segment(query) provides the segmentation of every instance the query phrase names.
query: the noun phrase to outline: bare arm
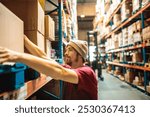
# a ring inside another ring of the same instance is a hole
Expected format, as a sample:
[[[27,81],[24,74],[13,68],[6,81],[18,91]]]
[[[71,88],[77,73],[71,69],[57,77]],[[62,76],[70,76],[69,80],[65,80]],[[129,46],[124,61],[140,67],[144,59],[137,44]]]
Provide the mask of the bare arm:
[[[48,59],[45,52],[42,51],[39,47],[29,40],[27,36],[25,34],[24,37],[24,43],[27,50],[32,54],[39,57],[43,58]]]
[[[78,77],[75,71],[74,71],[70,69],[65,68],[58,64],[57,62],[41,58],[28,54],[22,53],[20,53],[13,51],[0,47],[0,63],[7,62],[21,62],[40,72],[41,73],[46,74],[48,76],[52,77],[53,79],[60,80],[76,84],[78,83]]]

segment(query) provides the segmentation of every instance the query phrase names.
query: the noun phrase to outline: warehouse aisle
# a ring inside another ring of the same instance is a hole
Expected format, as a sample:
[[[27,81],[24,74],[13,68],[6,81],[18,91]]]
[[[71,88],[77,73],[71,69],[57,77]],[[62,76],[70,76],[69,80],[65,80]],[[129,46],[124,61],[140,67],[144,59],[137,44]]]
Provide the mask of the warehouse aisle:
[[[99,87],[98,85],[99,95],[99,99],[102,100],[150,100],[150,96],[148,96],[143,93],[135,88],[132,87],[126,83],[121,81],[118,79],[107,73],[105,72],[107,71],[103,70],[102,75],[103,73],[104,81],[99,81]]]

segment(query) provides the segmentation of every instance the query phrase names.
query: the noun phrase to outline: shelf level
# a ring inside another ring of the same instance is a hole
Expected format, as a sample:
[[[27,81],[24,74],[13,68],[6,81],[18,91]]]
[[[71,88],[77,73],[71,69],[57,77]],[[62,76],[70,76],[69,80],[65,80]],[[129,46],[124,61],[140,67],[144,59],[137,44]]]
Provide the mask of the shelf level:
[[[124,64],[118,63],[108,61],[105,63],[114,65],[118,66],[125,67],[129,68],[142,70],[145,71],[150,71],[150,68],[141,66],[133,65]]]
[[[27,84],[27,96],[24,98],[27,99],[29,97],[38,90],[50,81],[52,78],[44,76],[43,74],[40,78],[30,81],[29,81],[25,84]]]
[[[6,92],[0,93],[0,98],[3,99],[13,100],[22,99],[26,99],[28,98],[34,93],[46,84],[51,81],[51,78],[49,77],[47,77],[43,75],[40,76],[42,77],[37,78],[37,79],[26,82],[24,86],[17,90],[10,91]]]

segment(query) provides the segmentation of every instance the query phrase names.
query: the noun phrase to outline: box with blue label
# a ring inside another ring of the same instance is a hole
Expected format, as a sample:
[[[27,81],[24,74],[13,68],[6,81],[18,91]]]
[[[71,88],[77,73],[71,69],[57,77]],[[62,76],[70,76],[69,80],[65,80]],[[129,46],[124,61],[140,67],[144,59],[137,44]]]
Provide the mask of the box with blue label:
[[[21,63],[16,63],[13,65],[0,65],[0,92],[8,91],[13,90],[14,90],[18,89],[24,85],[24,72],[26,68],[26,65],[25,65]]]

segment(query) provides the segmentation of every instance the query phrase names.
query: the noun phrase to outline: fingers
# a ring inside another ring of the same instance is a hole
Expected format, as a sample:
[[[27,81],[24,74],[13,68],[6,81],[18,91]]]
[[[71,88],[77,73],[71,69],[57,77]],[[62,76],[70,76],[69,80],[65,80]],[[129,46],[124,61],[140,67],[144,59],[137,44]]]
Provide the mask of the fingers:
[[[8,60],[8,56],[7,49],[3,47],[0,47],[0,64],[7,61]]]
[[[6,53],[2,54],[0,54],[0,58],[4,58],[8,57],[8,54]]]
[[[6,48],[2,47],[0,47],[0,54],[3,53],[4,53],[8,50]]]
[[[8,61],[8,58],[0,58],[0,64],[1,64]]]

